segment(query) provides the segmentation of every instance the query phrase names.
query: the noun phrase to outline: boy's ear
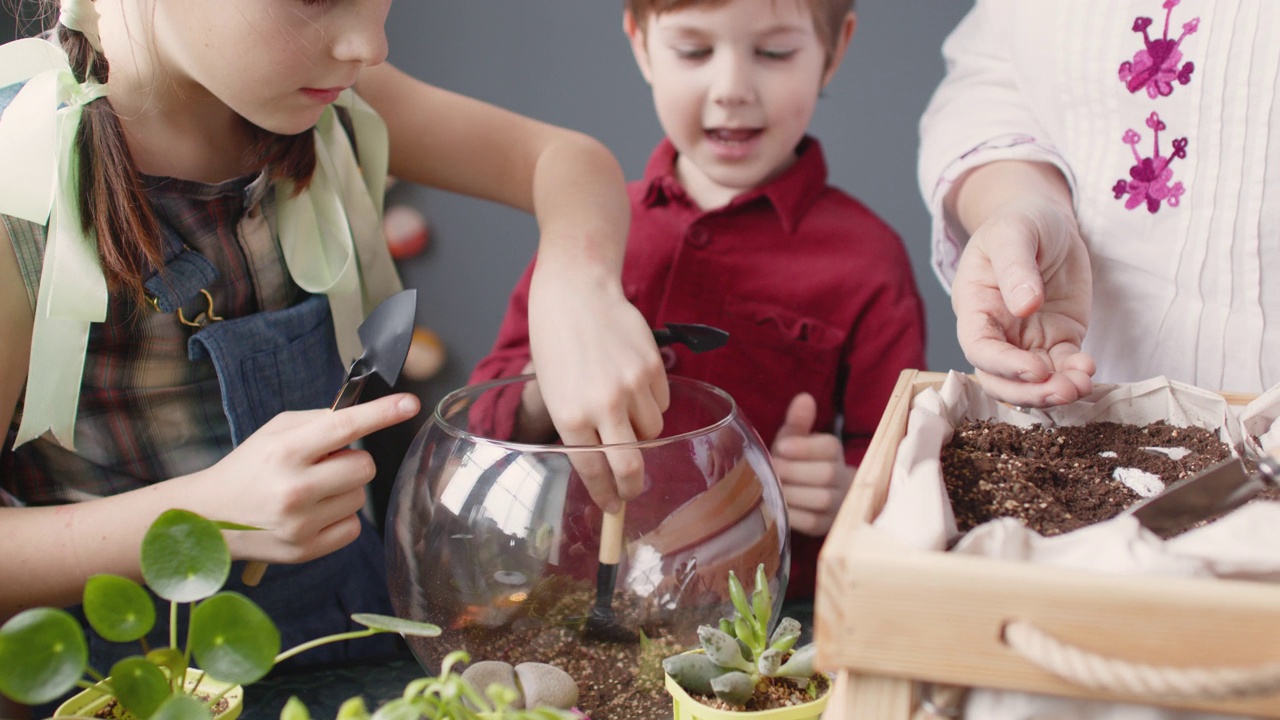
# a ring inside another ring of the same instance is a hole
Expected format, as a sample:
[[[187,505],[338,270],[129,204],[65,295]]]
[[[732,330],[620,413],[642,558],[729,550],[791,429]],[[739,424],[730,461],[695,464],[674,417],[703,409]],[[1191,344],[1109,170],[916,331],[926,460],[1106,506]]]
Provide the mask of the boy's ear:
[[[855,12],[850,11],[842,22],[840,30],[827,67],[823,75],[822,84],[823,89],[830,82],[841,63],[857,26],[857,17]]]
[[[623,24],[623,29],[629,40],[634,57],[641,72],[646,82],[652,83],[650,61],[645,42],[645,32],[639,28],[631,11],[624,9]]]

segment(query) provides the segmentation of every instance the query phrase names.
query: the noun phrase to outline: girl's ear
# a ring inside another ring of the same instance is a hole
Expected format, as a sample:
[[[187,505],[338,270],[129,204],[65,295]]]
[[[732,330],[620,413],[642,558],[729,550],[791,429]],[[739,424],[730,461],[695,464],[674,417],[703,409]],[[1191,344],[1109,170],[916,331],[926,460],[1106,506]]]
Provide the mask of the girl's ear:
[[[857,25],[856,12],[850,11],[843,20],[826,69],[823,74],[822,87],[825,88],[832,78],[840,65],[847,50]]]
[[[629,9],[624,11],[623,22],[623,29],[629,40],[634,57],[643,76],[647,82],[652,83],[650,60],[646,45],[646,32],[638,26],[632,13]]]

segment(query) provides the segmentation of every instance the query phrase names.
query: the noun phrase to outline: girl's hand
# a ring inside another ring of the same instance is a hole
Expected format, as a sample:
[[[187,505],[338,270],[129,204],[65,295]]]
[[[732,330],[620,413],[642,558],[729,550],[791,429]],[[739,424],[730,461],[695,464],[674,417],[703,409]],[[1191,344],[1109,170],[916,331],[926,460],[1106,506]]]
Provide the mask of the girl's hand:
[[[845,463],[843,446],[836,435],[812,432],[816,416],[816,401],[807,393],[800,393],[791,401],[782,427],[776,435],[771,451],[774,469],[780,481],[792,529],[807,535],[820,537],[827,534],[852,483],[854,469]]]
[[[206,516],[260,528],[256,531],[231,531],[225,532],[233,557],[277,563],[297,563],[323,556],[352,542],[359,535],[359,521],[356,515],[365,505],[365,485],[375,477],[375,466],[368,452],[347,447],[362,437],[415,416],[421,403],[411,394],[396,394],[335,411],[321,410],[282,413],[271,420],[213,467],[188,477],[202,498],[199,511]]]
[[[627,301],[616,278],[578,265],[557,265],[550,255],[540,256],[531,281],[529,307],[530,346],[541,395],[559,436],[566,446],[628,443],[658,436],[662,427],[662,414],[669,402],[669,390],[661,357],[648,325],[638,310]],[[594,502],[609,513],[617,511],[620,501],[635,498],[643,488],[643,464],[639,450],[573,454],[574,463]]]

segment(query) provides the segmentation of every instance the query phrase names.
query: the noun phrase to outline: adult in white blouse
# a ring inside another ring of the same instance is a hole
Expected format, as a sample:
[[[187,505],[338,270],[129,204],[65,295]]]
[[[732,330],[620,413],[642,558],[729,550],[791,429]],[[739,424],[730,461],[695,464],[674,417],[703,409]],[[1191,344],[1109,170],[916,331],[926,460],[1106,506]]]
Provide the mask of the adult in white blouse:
[[[1093,381],[1128,382],[1158,375],[1212,389],[1258,392],[1280,381],[1280,112],[1280,4],[1271,0],[979,0],[943,46],[949,69],[921,121],[920,184],[934,217],[933,250],[935,272],[952,293],[960,344],[988,392],[1016,405],[1045,406],[1069,402],[1091,391]]]

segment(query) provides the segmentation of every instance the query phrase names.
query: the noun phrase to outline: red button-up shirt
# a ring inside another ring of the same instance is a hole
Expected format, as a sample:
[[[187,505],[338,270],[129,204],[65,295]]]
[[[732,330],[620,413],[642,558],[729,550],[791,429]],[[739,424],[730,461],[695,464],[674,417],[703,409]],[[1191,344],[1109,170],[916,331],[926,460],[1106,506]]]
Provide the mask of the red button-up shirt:
[[[652,154],[643,180],[628,184],[632,218],[622,277],[625,294],[655,328],[669,322],[704,323],[729,331],[728,344],[714,351],[695,355],[681,345],[663,349],[669,373],[703,380],[729,392],[769,447],[782,424],[790,401],[800,392],[809,392],[817,401],[815,432],[840,433],[849,465],[860,463],[901,370],[924,367],[924,309],[905,248],[895,232],[857,200],[827,184],[827,170],[819,142],[807,137],[797,148],[798,160],[774,181],[740,195],[724,207],[704,212],[687,195],[674,175],[675,148],[665,139]],[[519,374],[530,358],[527,316],[531,264],[514,290],[493,351],[476,366],[472,383]],[[814,596],[817,555],[823,539],[793,533],[789,599]]]

